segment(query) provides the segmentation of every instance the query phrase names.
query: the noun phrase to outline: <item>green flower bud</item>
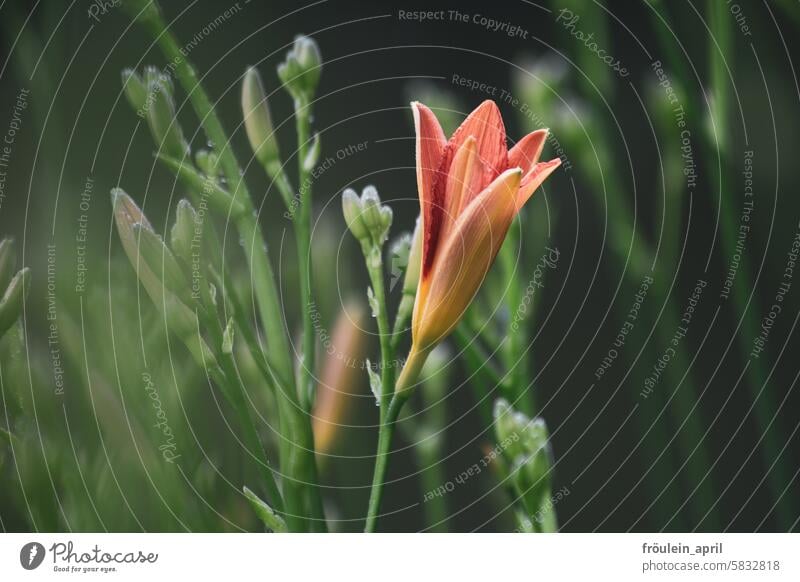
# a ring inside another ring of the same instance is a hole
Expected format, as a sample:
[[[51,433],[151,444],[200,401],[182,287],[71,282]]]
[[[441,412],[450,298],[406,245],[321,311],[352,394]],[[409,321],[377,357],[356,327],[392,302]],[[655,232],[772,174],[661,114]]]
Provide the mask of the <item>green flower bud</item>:
[[[404,281],[403,288],[403,295],[415,296],[419,281],[422,259],[422,238],[421,219],[418,217],[412,239]]]
[[[524,450],[520,433],[522,428],[519,423],[520,418],[515,415],[515,411],[505,399],[501,398],[495,402],[493,411],[496,437],[498,442],[503,449],[505,455],[512,460],[523,454]]]
[[[0,241],[0,291],[6,289],[15,271],[16,265],[16,253],[14,239],[7,237]]]
[[[123,69],[122,76],[123,88],[126,98],[133,109],[138,112],[144,109],[147,98],[147,89],[141,77],[133,69]]]
[[[342,195],[343,214],[347,225],[354,237],[360,241],[366,240],[369,236],[369,232],[363,221],[362,213],[363,213],[361,201],[357,193],[352,189],[346,189]]]
[[[160,280],[164,287],[182,299],[188,300],[190,296],[190,290],[188,282],[181,267],[160,236],[151,230],[144,227],[140,224],[134,224],[133,233],[137,240],[140,254],[142,259],[150,269]]]
[[[191,264],[192,254],[192,240],[194,236],[197,213],[188,200],[182,198],[177,205],[175,222],[171,230],[170,237],[170,245],[175,255],[183,261],[185,265]]]
[[[124,250],[136,272],[139,279],[155,303],[159,304],[159,298],[162,294],[162,285],[159,278],[148,263],[140,256],[137,232],[147,230],[154,233],[151,225],[134,201],[122,190],[122,189],[116,188],[111,191],[114,216],[117,229]]]
[[[184,341],[197,360],[211,366],[217,366],[213,353],[203,339],[198,337],[198,317],[179,296],[188,294],[188,284],[175,258],[160,238],[153,230],[149,222],[136,204],[123,190],[116,188],[111,192],[115,220],[122,245],[131,263],[137,271],[137,275],[153,302],[164,314],[169,330]]]
[[[387,206],[382,206],[377,190],[374,186],[368,186],[363,189],[360,199],[354,190],[348,188],[343,194],[343,209],[348,226],[356,238],[364,245],[368,245],[373,248],[381,248],[386,239],[392,220],[392,210]]]
[[[286,60],[278,68],[278,76],[292,96],[296,99],[308,101],[312,99],[316,91],[320,77],[322,60],[319,48],[315,41],[309,37],[301,35],[296,37],[292,48],[287,54]]]
[[[148,89],[151,84],[159,82],[161,78],[161,74],[160,70],[156,67],[152,65],[144,66],[143,73],[143,77],[145,85]]]
[[[198,168],[206,175],[213,178],[217,177],[219,172],[218,157],[215,153],[205,149],[199,149],[195,155],[195,162]]]
[[[382,206],[378,192],[375,187],[370,185],[363,189],[361,198],[363,211],[363,220],[371,235],[374,244],[380,246],[385,242],[392,222],[393,215],[391,209],[387,206]]]
[[[380,213],[381,201],[377,189],[370,185],[365,187],[362,191],[361,199],[365,222],[370,229],[380,228],[382,222]]]
[[[0,302],[0,337],[8,331],[18,318],[22,311],[22,305],[24,297],[27,292],[30,285],[30,269],[26,267],[16,273],[9,283]]]
[[[177,159],[181,159],[189,153],[189,146],[185,140],[180,126],[175,115],[172,84],[168,76],[157,74],[157,70],[148,67],[145,74],[148,95],[145,105],[147,112],[147,119],[154,139],[159,148],[169,155]]]
[[[279,148],[266,96],[259,73],[255,68],[249,67],[243,78],[242,85],[241,104],[246,132],[252,149],[256,157],[263,166],[267,168],[279,161]]]
[[[531,421],[524,417],[526,421],[521,431],[522,445],[526,452],[530,454],[536,454],[542,452],[547,456],[550,456],[549,433],[545,421],[541,418],[535,418]]]

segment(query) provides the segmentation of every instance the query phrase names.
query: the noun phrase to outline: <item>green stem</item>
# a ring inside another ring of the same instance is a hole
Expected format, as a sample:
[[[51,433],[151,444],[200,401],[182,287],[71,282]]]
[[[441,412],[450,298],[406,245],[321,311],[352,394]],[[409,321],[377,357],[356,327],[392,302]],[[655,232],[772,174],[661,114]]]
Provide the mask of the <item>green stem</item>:
[[[302,362],[299,372],[299,386],[301,397],[307,404],[309,409],[313,401],[313,385],[315,354],[315,339],[311,312],[312,296],[310,235],[312,214],[311,184],[305,168],[305,160],[307,152],[310,126],[309,114],[310,105],[297,99],[295,106],[298,146],[298,168],[300,200],[299,212],[295,216],[294,226],[298,258],[302,310],[303,344]]]
[[[413,313],[413,309],[415,301],[416,292],[408,292],[404,290],[400,301],[392,330],[390,346],[393,352],[396,353],[403,336],[403,332],[407,324]]]
[[[403,406],[407,399],[407,392],[395,394],[391,400],[380,428],[377,454],[365,528],[365,532],[373,533],[376,529],[378,513],[383,493],[383,488],[387,466],[389,451],[396,425],[396,421]]]
[[[376,316],[381,354],[381,376],[382,392],[380,396],[380,409],[381,421],[384,420],[389,400],[394,391],[394,376],[392,336],[389,324],[384,279],[384,271],[381,248],[376,245],[364,244],[363,250],[374,295],[378,305],[378,311]]]

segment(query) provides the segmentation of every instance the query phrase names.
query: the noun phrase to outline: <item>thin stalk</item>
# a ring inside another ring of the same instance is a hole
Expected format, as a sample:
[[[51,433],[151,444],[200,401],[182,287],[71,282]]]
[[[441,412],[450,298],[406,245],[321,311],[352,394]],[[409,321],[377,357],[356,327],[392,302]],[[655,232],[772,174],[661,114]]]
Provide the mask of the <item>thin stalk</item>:
[[[302,400],[310,407],[313,402],[313,385],[315,354],[316,348],[311,310],[312,298],[311,263],[310,237],[312,214],[311,183],[304,163],[307,154],[310,126],[310,105],[302,100],[295,100],[295,110],[298,146],[298,167],[300,202],[299,211],[295,217],[294,227],[298,257],[302,312],[303,343],[302,363],[300,367],[298,384]]]
[[[396,353],[403,336],[403,332],[408,322],[412,315],[416,294],[416,292],[407,292],[404,289],[398,308],[392,330],[391,341],[391,349]]]
[[[378,329],[381,355],[381,382],[382,392],[380,396],[380,418],[383,423],[391,396],[394,392],[393,355],[391,330],[389,324],[384,278],[384,271],[381,248],[376,245],[365,245],[363,249],[374,296],[377,302],[378,310],[376,317]]]
[[[371,488],[365,532],[374,532],[376,527],[377,515],[382,497],[388,458],[388,453],[398,416],[404,404],[410,396],[414,385],[433,346],[421,350],[412,345],[409,355],[405,363],[386,411],[381,416],[381,423],[379,429],[379,440],[375,466]]]
[[[372,533],[376,530],[378,512],[382,498],[389,451],[399,414],[408,397],[406,392],[393,395],[385,414],[379,430],[379,439],[371,491],[365,528],[365,532]]]

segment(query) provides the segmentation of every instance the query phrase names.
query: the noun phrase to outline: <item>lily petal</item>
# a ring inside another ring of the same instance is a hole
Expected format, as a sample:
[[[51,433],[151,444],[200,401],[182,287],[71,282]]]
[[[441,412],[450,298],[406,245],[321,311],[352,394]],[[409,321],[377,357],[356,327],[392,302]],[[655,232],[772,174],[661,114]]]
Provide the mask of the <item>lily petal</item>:
[[[439,123],[432,111],[424,105],[418,102],[411,102],[416,130],[416,161],[418,190],[420,202],[424,236],[423,241],[423,275],[430,266],[438,239],[439,231],[441,227],[444,208],[443,191],[439,194],[438,199],[434,191],[434,185],[437,180],[437,173],[441,165],[446,139]]]
[[[520,139],[514,147],[512,147],[508,154],[508,163],[509,167],[520,167],[523,172],[523,176],[527,174],[532,167],[537,163],[542,152],[548,133],[548,129],[542,129],[533,132]]]
[[[458,219],[450,235],[441,242],[442,246],[436,258],[433,275],[427,280],[422,281],[417,297],[412,324],[414,343],[422,349],[438,342],[451,332],[472,300],[494,260],[515,213],[515,202],[521,179],[521,169],[513,168],[500,175],[467,206]]]
[[[470,135],[456,153],[447,175],[444,198],[445,202],[445,209],[444,226],[440,235],[444,240],[448,236],[463,210],[481,192],[481,182],[484,169],[484,164],[478,159],[477,150],[477,139]]]
[[[556,158],[547,162],[541,162],[536,164],[525,176],[522,180],[519,191],[516,197],[516,206],[517,213],[527,201],[550,174],[561,165],[561,158]]]
[[[483,162],[485,169],[481,184],[481,190],[487,186],[503,171],[508,167],[507,158],[506,133],[501,114],[495,102],[490,100],[485,100],[473,111],[469,115],[454,133],[447,145],[444,155],[442,168],[446,172],[457,152],[470,135],[476,138],[478,158]]]

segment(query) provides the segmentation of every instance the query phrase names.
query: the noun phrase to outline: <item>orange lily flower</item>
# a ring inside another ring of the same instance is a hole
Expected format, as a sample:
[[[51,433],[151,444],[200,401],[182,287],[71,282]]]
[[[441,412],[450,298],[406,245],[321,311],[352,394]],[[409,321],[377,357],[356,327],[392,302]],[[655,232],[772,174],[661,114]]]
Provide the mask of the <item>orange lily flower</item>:
[[[472,112],[448,141],[434,113],[421,103],[412,102],[416,131],[416,160],[418,189],[421,209],[423,243],[420,274],[412,320],[412,348],[407,365],[398,381],[397,390],[404,390],[409,380],[413,381],[429,351],[452,331],[473,299],[500,249],[512,220],[538,187],[560,164],[560,159],[538,162],[548,133],[545,128],[526,135],[511,149],[507,150],[505,129],[499,109],[493,101],[486,100]]]

